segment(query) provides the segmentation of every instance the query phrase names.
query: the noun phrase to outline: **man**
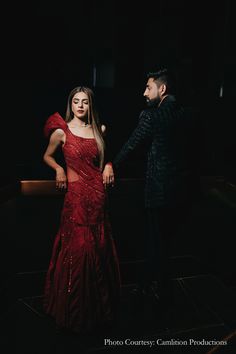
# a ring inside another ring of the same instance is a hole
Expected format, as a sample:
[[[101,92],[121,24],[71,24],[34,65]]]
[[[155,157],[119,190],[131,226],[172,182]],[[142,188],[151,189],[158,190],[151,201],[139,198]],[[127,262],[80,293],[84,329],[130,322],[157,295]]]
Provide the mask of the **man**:
[[[167,69],[163,69],[156,72],[148,74],[148,78],[144,95],[148,107],[141,112],[138,124],[128,140],[123,146],[113,161],[113,167],[115,172],[124,160],[139,146],[144,142],[147,149],[147,162],[145,188],[145,205],[147,212],[148,229],[147,256],[147,264],[143,281],[143,288],[145,292],[150,291],[159,299],[170,301],[172,293],[171,276],[169,269],[168,260],[169,252],[171,243],[177,232],[178,226],[185,211],[188,206],[191,177],[191,172],[190,163],[191,159],[189,142],[191,139],[189,128],[189,118],[184,109],[177,101],[173,94],[174,90],[174,79]],[[113,183],[113,172],[111,169],[110,182]]]

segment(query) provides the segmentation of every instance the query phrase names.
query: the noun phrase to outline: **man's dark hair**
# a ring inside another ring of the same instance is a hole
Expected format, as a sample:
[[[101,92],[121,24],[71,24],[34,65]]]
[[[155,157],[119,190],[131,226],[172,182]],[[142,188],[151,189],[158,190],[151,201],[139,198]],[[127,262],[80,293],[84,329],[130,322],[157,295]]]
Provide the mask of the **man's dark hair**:
[[[155,82],[156,81],[157,81],[166,85],[167,91],[169,93],[174,93],[176,89],[176,85],[175,78],[172,72],[165,68],[164,68],[154,72],[150,72],[147,74],[147,78],[153,78]]]

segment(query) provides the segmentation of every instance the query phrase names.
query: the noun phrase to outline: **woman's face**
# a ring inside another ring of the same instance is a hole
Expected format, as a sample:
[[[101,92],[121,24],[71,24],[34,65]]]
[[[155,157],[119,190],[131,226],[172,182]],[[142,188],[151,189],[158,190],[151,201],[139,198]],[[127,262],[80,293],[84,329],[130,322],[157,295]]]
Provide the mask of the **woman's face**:
[[[88,113],[89,105],[88,95],[86,93],[82,92],[79,92],[75,94],[72,99],[72,104],[71,108],[73,113],[74,113],[74,116],[81,119],[87,117]]]

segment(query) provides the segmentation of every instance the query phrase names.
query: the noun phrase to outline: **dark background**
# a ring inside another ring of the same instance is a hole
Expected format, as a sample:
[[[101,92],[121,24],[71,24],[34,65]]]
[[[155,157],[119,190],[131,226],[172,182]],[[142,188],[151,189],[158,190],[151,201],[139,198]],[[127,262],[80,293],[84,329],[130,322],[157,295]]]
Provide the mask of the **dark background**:
[[[159,0],[139,3],[134,1],[99,1],[53,3],[33,2],[24,7],[23,3],[11,4],[7,15],[1,8],[0,34],[1,62],[0,66],[1,130],[0,207],[1,243],[0,272],[1,279],[0,294],[0,312],[5,313],[4,326],[12,334],[12,324],[17,320],[18,341],[10,340],[23,348],[22,354],[28,353],[26,347],[45,346],[46,340],[42,341],[42,330],[37,317],[28,317],[29,300],[32,307],[41,309],[41,304],[35,307],[34,302],[42,296],[46,271],[49,263],[52,247],[59,224],[64,194],[57,193],[23,195],[20,181],[54,179],[54,173],[42,160],[47,143],[43,135],[43,127],[48,116],[57,111],[64,116],[68,93],[77,85],[87,85],[94,89],[101,121],[107,125],[111,154],[115,155],[136,126],[140,112],[145,106],[143,95],[146,82],[146,72],[165,66],[171,68],[177,75],[177,97],[195,118],[196,125],[193,156],[196,172],[200,175],[204,192],[195,203],[173,243],[171,251],[172,278],[185,285],[194,310],[188,310],[186,296],[180,291],[183,308],[177,316],[179,329],[200,328],[200,338],[204,337],[201,331],[208,323],[219,324],[235,330],[235,303],[236,273],[235,269],[236,191],[235,135],[236,127],[235,110],[236,84],[236,6],[234,0],[216,1]],[[147,231],[143,200],[145,152],[139,149],[122,167],[110,198],[110,211],[114,237],[121,265],[123,286],[138,281],[143,262]],[[136,324],[127,322],[127,326],[145,326],[146,321],[134,318]],[[199,294],[201,315],[195,311],[195,299]],[[228,286],[227,290],[216,282],[215,276]],[[26,308],[14,298],[26,300]],[[222,338],[222,332],[216,336],[213,325],[214,338]],[[229,300],[229,287],[232,292],[233,301]],[[96,68],[96,83],[93,75]]]
[[[42,132],[45,121],[49,115],[57,111],[63,115],[65,111],[67,97],[71,89],[78,85],[88,85],[94,89],[101,121],[105,123],[112,141],[111,150],[114,155],[126,140],[136,125],[140,111],[145,106],[143,96],[147,71],[165,66],[174,70],[177,77],[177,96],[187,106],[196,113],[198,127],[196,148],[200,156],[197,164],[202,175],[223,175],[235,181],[235,125],[234,106],[236,70],[235,63],[235,2],[231,0],[218,2],[159,1],[142,4],[125,4],[121,2],[107,1],[77,2],[77,4],[45,5],[35,4],[27,13],[14,11],[14,15],[1,24],[2,48],[1,80],[2,146],[3,153],[1,178],[2,182],[12,179],[35,179],[54,178],[51,171],[41,160],[46,144]],[[126,176],[143,176],[142,151],[123,169]],[[97,74],[94,82],[94,68]]]
[[[165,66],[174,71],[177,78],[177,97],[196,118],[195,144],[193,157],[197,173],[202,177],[213,177],[222,176],[222,180],[235,185],[235,149],[236,145],[234,103],[236,95],[235,1],[231,0],[211,3],[204,1],[199,2],[160,0],[143,4],[108,1],[78,2],[74,4],[34,4],[31,9],[15,8],[1,23],[1,74],[0,78],[1,92],[1,168],[0,179],[2,188],[12,181],[55,179],[54,172],[44,163],[42,158],[47,142],[43,135],[43,127],[48,116],[57,111],[64,116],[69,91],[78,85],[87,85],[94,89],[101,121],[107,125],[111,154],[115,155],[136,126],[140,112],[145,106],[143,95],[147,72]],[[220,273],[224,262],[223,272],[232,280],[235,268],[232,254],[233,250],[235,229],[233,209],[222,201],[228,198],[235,203],[233,192],[221,195],[222,189],[214,196],[197,204],[190,232],[186,231],[174,252],[176,254],[196,254],[206,261],[211,253],[209,263],[213,262]],[[145,161],[145,151],[139,149],[123,166],[117,177],[132,179],[118,183],[113,196],[111,208],[113,215],[113,223],[120,256],[126,259],[142,257],[145,228],[143,205],[143,184],[139,181],[144,177]],[[52,242],[57,227],[62,198],[55,199],[50,196],[40,198],[18,198],[15,210],[17,215],[16,230],[20,235],[16,250],[18,254],[17,269],[46,269]],[[12,235],[5,240],[7,249],[16,235],[7,224],[5,228]],[[13,227],[12,218],[13,210],[9,210],[9,224]],[[222,238],[226,241],[223,247]],[[212,251],[213,243],[216,250]]]

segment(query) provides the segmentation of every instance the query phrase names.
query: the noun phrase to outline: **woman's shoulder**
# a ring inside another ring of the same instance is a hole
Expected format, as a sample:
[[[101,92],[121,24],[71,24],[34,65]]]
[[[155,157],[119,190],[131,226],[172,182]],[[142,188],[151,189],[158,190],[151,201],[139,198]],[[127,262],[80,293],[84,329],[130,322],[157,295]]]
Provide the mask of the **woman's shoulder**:
[[[44,127],[44,136],[48,138],[54,130],[59,129],[60,129],[61,134],[62,132],[61,130],[65,131],[67,128],[67,124],[60,114],[57,112],[55,112],[55,113],[49,116],[46,121]]]

